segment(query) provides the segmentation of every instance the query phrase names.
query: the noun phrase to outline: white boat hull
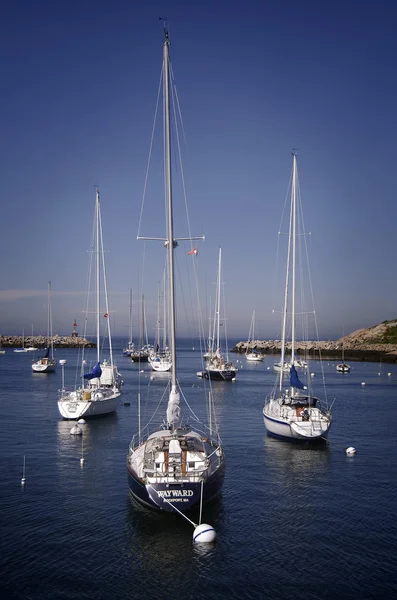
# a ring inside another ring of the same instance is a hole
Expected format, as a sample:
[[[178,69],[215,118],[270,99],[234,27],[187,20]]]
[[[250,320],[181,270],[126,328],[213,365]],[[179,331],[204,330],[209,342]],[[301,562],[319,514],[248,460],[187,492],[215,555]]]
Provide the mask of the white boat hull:
[[[170,371],[172,364],[171,360],[168,358],[153,356],[154,357],[149,357],[149,361],[148,361],[150,364],[152,369],[157,372],[166,372]]]
[[[75,419],[99,416],[115,412],[119,404],[120,391],[112,391],[108,394],[99,390],[96,392],[91,392],[89,398],[85,399],[84,391],[80,390],[64,395],[58,402],[58,409],[63,418],[68,419]]]
[[[34,372],[38,372],[42,373],[47,372],[55,372],[56,370],[56,361],[50,359],[44,358],[39,360],[32,364],[32,369]]]
[[[264,360],[264,355],[252,354],[247,354],[246,357],[247,361],[254,362],[259,362]]]
[[[279,438],[293,440],[315,440],[324,439],[327,437],[331,424],[331,419],[326,417],[319,409],[310,408],[310,419],[304,420],[296,414],[296,410],[288,407],[281,409],[278,401],[272,400],[265,404],[263,411],[264,423],[268,433],[273,436]]]

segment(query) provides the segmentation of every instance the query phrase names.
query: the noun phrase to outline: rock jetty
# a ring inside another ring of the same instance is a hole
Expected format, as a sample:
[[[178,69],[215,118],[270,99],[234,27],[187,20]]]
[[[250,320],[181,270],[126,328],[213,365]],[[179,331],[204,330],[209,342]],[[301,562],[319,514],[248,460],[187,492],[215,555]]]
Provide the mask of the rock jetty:
[[[384,322],[372,327],[358,330],[335,341],[317,341],[297,342],[295,348],[297,356],[306,356],[319,359],[341,359],[343,349],[345,361],[359,361],[397,363],[397,320]],[[281,350],[281,340],[269,340],[267,341],[256,341],[250,342],[250,347],[262,353],[279,354]],[[240,353],[245,353],[248,342],[241,341],[230,351]],[[291,342],[286,342],[287,354],[291,352]]]
[[[20,347],[24,344],[25,348],[31,347],[40,348],[47,347],[48,341],[46,336],[25,336],[24,341],[22,336],[1,336],[1,344],[3,348],[8,347]],[[57,335],[52,337],[52,343],[55,348],[72,348],[89,347],[94,348],[97,344],[82,337],[74,336],[61,336]]]

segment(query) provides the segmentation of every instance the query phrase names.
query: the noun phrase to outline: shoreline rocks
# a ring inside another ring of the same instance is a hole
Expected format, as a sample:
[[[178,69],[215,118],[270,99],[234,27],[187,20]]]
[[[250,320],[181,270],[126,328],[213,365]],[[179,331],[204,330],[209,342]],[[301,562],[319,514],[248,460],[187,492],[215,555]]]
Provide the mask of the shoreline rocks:
[[[25,336],[24,341],[22,336],[1,336],[1,344],[3,348],[12,347],[22,347],[23,343],[24,343],[25,348],[32,347],[41,349],[47,347],[48,341],[46,336]],[[84,347],[95,348],[97,344],[84,338],[73,336],[62,336],[56,335],[52,337],[52,343],[55,348],[79,348]]]
[[[339,339],[338,341],[325,341],[317,342],[313,341],[303,342],[297,342],[295,346],[296,355],[314,358],[318,360],[333,359],[337,359],[342,360],[342,350],[344,350],[344,357],[345,361],[359,361],[374,362],[397,363],[397,344],[362,343],[356,342],[344,343],[343,345]],[[281,350],[281,340],[257,341],[249,342],[250,347],[265,354],[280,354]],[[246,352],[247,342],[241,341],[235,345],[231,352],[242,354]],[[291,355],[291,343],[287,342],[286,346],[287,350],[287,355]]]

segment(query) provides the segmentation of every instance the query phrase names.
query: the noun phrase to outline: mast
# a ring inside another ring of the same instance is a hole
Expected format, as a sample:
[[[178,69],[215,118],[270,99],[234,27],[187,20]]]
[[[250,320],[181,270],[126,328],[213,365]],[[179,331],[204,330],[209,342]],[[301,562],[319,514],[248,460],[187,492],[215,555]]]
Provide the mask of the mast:
[[[53,346],[52,339],[52,320],[51,299],[51,281],[49,281],[48,286],[48,348],[52,347],[51,348],[51,356],[50,356],[53,361],[54,358]]]
[[[169,297],[170,305],[169,332],[170,330],[170,345],[172,366],[171,373],[171,389],[167,411],[167,418],[168,426],[172,429],[178,428],[180,418],[179,395],[177,391],[176,360],[176,336],[175,313],[175,294],[174,271],[174,243],[173,220],[172,193],[171,162],[171,143],[170,120],[170,101],[169,78],[169,41],[168,32],[165,28],[165,41],[163,47],[163,66],[164,88],[164,129],[165,169],[165,189],[167,212],[167,237],[166,244],[168,256]]]
[[[288,241],[287,260],[287,264],[285,282],[284,309],[283,310],[282,334],[281,359],[280,383],[279,387],[281,393],[282,392],[284,373],[285,351],[286,326],[287,322],[288,303],[289,295],[289,287],[291,247],[292,222],[293,220],[293,193],[291,190],[291,202],[290,209],[289,228]]]
[[[292,364],[294,363],[295,351],[295,309],[296,275],[296,154],[293,152],[293,167],[292,190],[292,260],[292,327],[291,331],[292,339],[291,348],[292,360]]]
[[[130,295],[129,314],[129,346],[133,345],[132,344],[132,289],[130,289]]]
[[[221,248],[219,248],[218,269],[217,293],[216,314],[216,346],[218,350],[220,346],[220,301],[221,279]]]
[[[296,153],[292,152],[293,160],[293,168],[292,181],[291,202],[290,229],[290,236],[292,239],[292,279],[291,286],[292,284],[291,305],[291,365],[294,365],[295,351],[295,303],[296,281],[296,220],[297,184],[297,174]],[[291,385],[291,392],[290,390],[291,398],[294,394],[294,389]]]
[[[96,188],[96,233],[95,245],[96,265],[96,326],[97,348],[97,362],[100,362],[100,306],[99,289],[100,271],[99,248],[99,209],[100,203],[99,194],[99,190],[100,189]]]

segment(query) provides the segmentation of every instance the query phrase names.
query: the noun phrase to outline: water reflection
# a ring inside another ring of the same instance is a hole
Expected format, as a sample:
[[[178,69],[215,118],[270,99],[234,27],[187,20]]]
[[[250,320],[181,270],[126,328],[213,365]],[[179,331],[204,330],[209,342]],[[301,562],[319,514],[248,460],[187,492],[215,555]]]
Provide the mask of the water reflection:
[[[329,444],[324,441],[316,443],[303,443],[279,440],[267,435],[264,438],[264,460],[266,468],[270,470],[275,478],[287,480],[290,483],[295,481],[301,484],[310,483],[317,477],[321,478],[323,474],[328,472],[331,455]]]
[[[127,509],[126,534],[129,553],[134,562],[136,571],[136,560],[140,564],[147,576],[151,575],[162,582],[162,586],[183,586],[186,578],[191,571],[192,565],[208,560],[215,552],[216,544],[193,545],[194,526],[178,514],[160,513],[144,508],[129,495]],[[220,497],[204,508],[202,522],[212,524],[218,533],[223,511],[222,497]],[[198,511],[188,515],[189,519],[195,523],[199,521]]]

